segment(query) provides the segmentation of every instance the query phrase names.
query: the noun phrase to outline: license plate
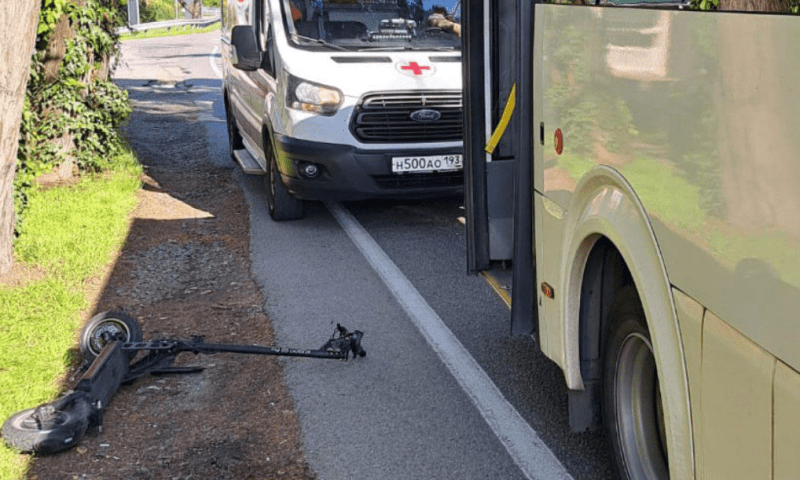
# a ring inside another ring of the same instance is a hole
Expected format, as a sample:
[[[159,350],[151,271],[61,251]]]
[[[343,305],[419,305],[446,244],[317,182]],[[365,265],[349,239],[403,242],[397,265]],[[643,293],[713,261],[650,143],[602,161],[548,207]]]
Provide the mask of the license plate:
[[[428,173],[433,172],[456,171],[463,169],[463,164],[462,155],[456,155],[413,156],[405,157],[392,157],[392,173]]]

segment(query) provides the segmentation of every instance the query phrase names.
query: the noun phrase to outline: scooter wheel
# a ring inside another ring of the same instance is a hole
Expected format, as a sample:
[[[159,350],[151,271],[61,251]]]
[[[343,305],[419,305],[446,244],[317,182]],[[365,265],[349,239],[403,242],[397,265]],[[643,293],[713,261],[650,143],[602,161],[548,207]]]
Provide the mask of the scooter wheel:
[[[0,432],[5,442],[23,453],[52,454],[70,448],[80,442],[87,430],[89,421],[86,415],[79,415],[73,411],[51,411],[44,415],[34,415],[38,408],[32,408],[15,413],[5,421]]]
[[[85,325],[80,336],[79,345],[82,357],[91,363],[100,353],[105,345],[111,340],[119,340],[125,342],[141,342],[143,338],[142,330],[137,321],[132,317],[122,312],[116,311],[108,311],[97,314]],[[136,351],[132,351],[127,353],[129,359],[135,355]]]

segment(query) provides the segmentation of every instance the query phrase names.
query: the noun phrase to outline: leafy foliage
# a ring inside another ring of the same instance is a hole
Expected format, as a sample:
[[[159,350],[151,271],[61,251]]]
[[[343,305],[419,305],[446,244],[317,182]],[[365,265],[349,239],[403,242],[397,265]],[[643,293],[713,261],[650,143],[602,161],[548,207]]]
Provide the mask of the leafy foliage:
[[[175,8],[176,0],[147,0],[143,1],[139,0],[139,20],[141,23],[154,22],[174,19],[176,16]],[[209,7],[220,8],[221,4],[220,0],[202,0],[203,7]],[[123,7],[127,5],[127,0],[122,0]]]
[[[701,10],[716,10],[719,5],[719,0],[694,0],[692,4],[694,8]]]
[[[140,5],[139,14],[140,18],[139,19],[142,23],[159,21],[175,19],[175,0],[150,0]]]
[[[701,10],[718,10],[720,7],[720,0],[692,0],[691,4],[693,8]],[[785,13],[800,14],[800,0],[790,0],[788,3],[788,11]]]
[[[571,150],[583,154],[591,154],[599,148],[611,152],[617,153],[624,143],[624,139],[635,137],[640,133],[634,129],[632,115],[629,107],[621,95],[609,94],[610,88],[597,88],[598,82],[604,81],[602,76],[593,68],[592,59],[601,57],[597,49],[604,49],[603,33],[596,25],[587,23],[570,27],[554,33],[544,40],[546,44],[557,39],[558,48],[553,49],[551,60],[556,67],[549,73],[555,81],[550,84],[544,94],[552,111],[560,114],[559,124],[564,131],[569,133],[568,141]],[[587,42],[587,38],[599,39],[595,42]]]
[[[80,170],[86,172],[102,170],[108,166],[108,159],[119,153],[122,142],[116,129],[129,115],[130,107],[126,92],[109,81],[112,60],[119,52],[119,39],[115,29],[124,23],[124,18],[116,0],[42,0],[35,52],[32,61],[22,120],[15,186],[15,206],[19,227],[30,191],[37,177],[68,160],[73,160]]]

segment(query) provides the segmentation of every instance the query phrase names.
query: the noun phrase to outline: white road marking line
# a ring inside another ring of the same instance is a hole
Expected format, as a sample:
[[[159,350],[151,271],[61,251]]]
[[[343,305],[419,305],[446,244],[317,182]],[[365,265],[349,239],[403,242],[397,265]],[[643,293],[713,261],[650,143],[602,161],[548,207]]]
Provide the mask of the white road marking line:
[[[326,202],[326,206],[347,234],[385,283],[420,332],[477,407],[482,416],[527,478],[533,480],[573,479],[565,468],[529,425],[506,399],[480,366],[410,282],[368,233],[344,207],[337,203]]]
[[[222,78],[222,74],[219,68],[216,64],[215,60],[216,56],[221,52],[219,46],[215,46],[212,52],[209,56],[209,63],[217,78]]]

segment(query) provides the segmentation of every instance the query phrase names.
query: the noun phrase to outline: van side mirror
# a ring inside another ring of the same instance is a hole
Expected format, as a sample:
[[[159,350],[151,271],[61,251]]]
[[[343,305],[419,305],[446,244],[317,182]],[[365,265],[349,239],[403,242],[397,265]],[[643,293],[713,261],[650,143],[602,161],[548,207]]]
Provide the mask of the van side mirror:
[[[262,55],[258,48],[254,28],[248,25],[240,25],[233,27],[231,35],[231,48],[232,46],[231,58],[232,64],[235,68],[247,71],[253,71],[259,68],[262,62]]]

